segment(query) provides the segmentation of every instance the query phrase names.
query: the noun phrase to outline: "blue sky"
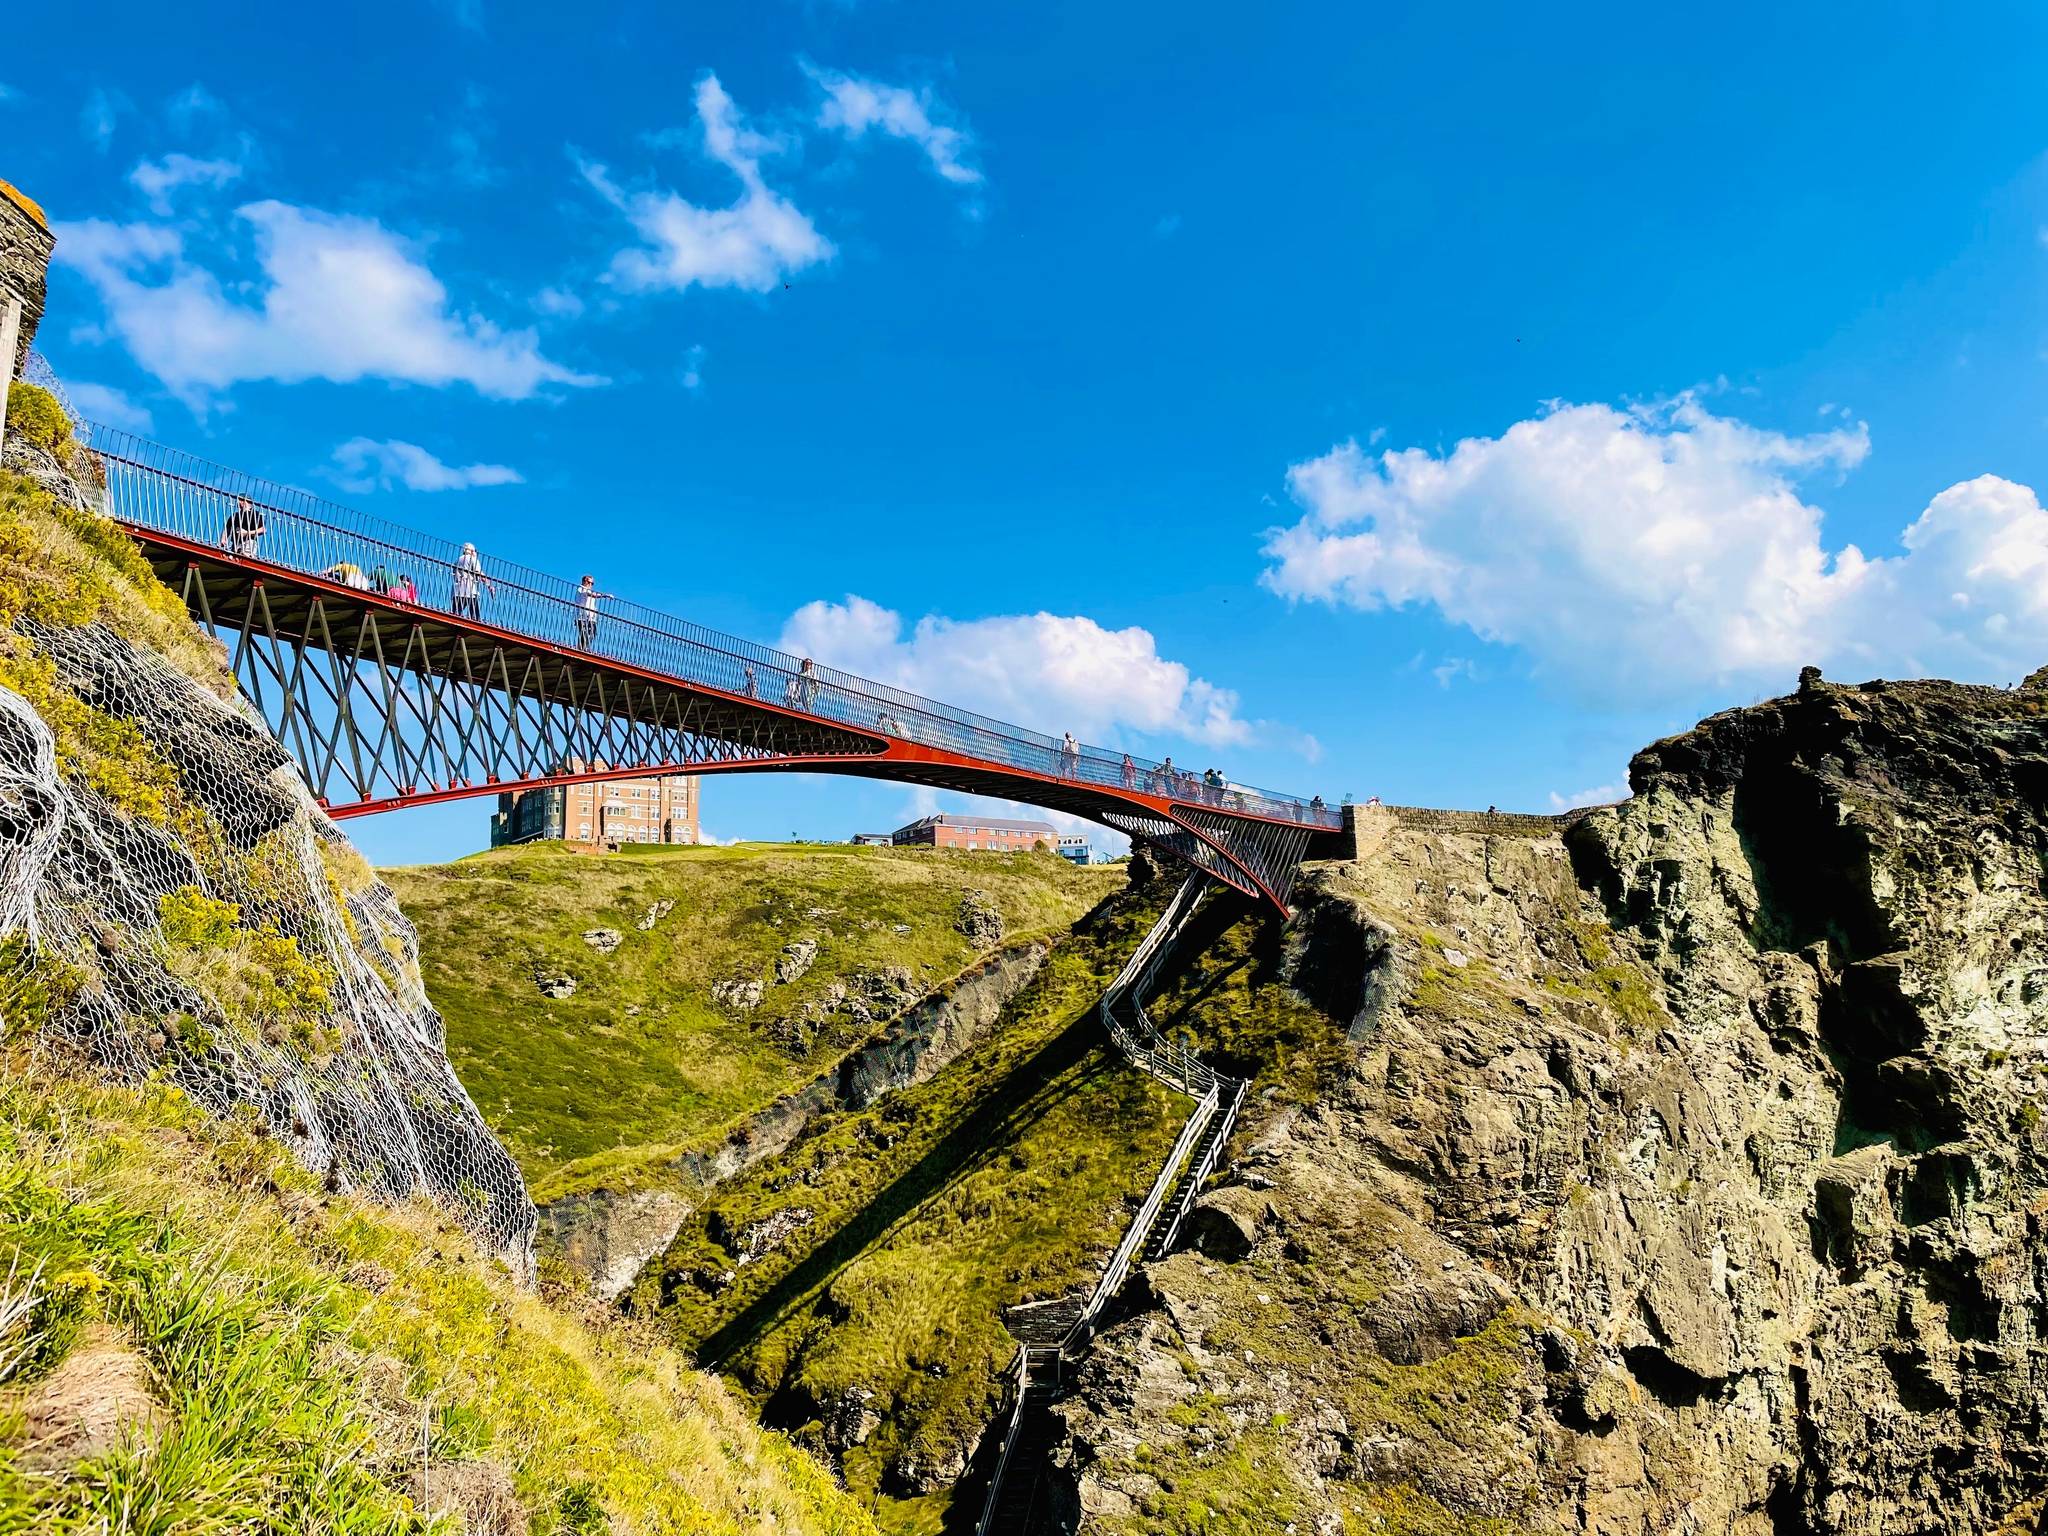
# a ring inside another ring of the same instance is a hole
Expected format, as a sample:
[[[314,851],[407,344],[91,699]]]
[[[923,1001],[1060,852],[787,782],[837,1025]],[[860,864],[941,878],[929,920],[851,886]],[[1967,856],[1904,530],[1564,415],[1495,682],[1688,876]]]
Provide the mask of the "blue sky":
[[[1615,791],[1631,750],[1712,710],[1784,690],[1807,660],[1840,677],[1934,673],[2007,683],[2048,658],[2048,519],[2036,500],[2048,427],[2048,110],[2038,86],[2048,22],[2035,7],[1722,8],[1712,14],[1327,6],[782,4],[550,7],[419,1],[318,16],[253,5],[97,6],[86,48],[77,11],[32,7],[0,62],[0,173],[45,203],[63,238],[41,345],[84,408],[190,449],[732,629],[1010,714],[1301,792],[1535,809]],[[903,820],[917,802],[896,786],[767,777],[710,781],[704,821],[719,836],[838,836]],[[358,820],[350,830],[380,862],[452,856],[483,841],[484,803]]]

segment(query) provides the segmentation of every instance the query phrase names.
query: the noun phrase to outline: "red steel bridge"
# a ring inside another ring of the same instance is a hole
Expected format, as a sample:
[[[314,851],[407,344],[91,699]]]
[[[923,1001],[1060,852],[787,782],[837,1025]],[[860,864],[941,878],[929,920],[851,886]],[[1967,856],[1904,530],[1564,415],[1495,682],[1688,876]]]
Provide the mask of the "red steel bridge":
[[[482,581],[464,573],[460,547],[96,424],[85,435],[105,468],[111,515],[137,540],[159,576],[213,634],[232,631],[231,662],[249,699],[301,768],[316,797],[337,818],[511,790],[654,774],[789,771],[853,774],[1002,797],[1079,815],[1138,839],[1284,912],[1297,864],[1340,830],[1339,812],[1323,803],[1232,784],[1212,789],[1194,775],[1101,747],[1066,751],[1061,739],[898,690],[618,600],[603,603],[592,629],[571,582],[482,556]],[[380,569],[414,582],[413,594],[377,590],[366,578]],[[236,540],[229,524],[246,498],[240,531],[260,520],[261,536]]]

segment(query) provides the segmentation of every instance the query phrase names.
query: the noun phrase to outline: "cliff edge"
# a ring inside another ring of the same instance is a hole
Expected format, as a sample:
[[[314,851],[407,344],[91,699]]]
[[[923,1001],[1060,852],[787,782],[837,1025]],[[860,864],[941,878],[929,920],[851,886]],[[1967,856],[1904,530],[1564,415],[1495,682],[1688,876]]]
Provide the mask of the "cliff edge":
[[[1312,1103],[1255,1117],[1223,1182],[1203,1199],[1191,1247],[1150,1270],[1139,1306],[1100,1342],[1064,1412],[1063,1521],[1068,1529],[1257,1531],[1934,1532],[2037,1531],[2048,1472],[2037,1429],[2048,1402],[2048,1172],[2040,1103],[2048,1045],[2048,673],[2015,691],[1930,682],[1834,687],[1809,674],[1797,695],[1717,716],[1636,756],[1632,799],[1550,837],[1393,830],[1365,860],[1316,868],[1286,938],[1292,985],[1352,1027],[1349,1066]]]
[[[485,1125],[445,1058],[442,1025],[420,984],[413,930],[384,886],[312,800],[288,758],[239,695],[222,650],[196,630],[123,533],[93,509],[100,490],[95,464],[54,411],[44,433],[12,436],[0,475],[0,1018],[10,1036],[28,1032],[75,1049],[123,1079],[163,1078],[215,1113],[244,1110],[335,1189],[362,1189],[390,1201],[428,1194],[519,1271],[530,1272],[535,1215],[518,1168]]]

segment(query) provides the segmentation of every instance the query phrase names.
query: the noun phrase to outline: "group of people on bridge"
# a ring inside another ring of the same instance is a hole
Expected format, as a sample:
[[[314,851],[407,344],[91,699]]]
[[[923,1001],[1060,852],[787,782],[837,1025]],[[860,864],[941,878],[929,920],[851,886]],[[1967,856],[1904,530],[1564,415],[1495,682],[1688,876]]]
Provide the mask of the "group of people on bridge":
[[[1069,730],[1055,747],[1057,777],[1076,782],[1093,781],[1233,811],[1272,814],[1261,796],[1233,785],[1214,767],[1199,774],[1177,768],[1170,758],[1144,769],[1126,752],[1113,780],[1105,757],[1094,771],[1084,771],[1082,746]],[[474,544],[465,541],[453,563],[420,556],[448,573],[449,610],[456,619],[481,621],[485,596],[496,601],[499,586],[486,573]],[[322,579],[407,604],[422,604],[421,588],[412,575],[379,561],[366,571],[355,560],[339,559],[317,572]],[[239,496],[223,525],[220,545],[238,558],[255,559],[269,530],[264,509],[247,496]],[[615,600],[615,594],[597,590],[593,575],[583,574],[568,601],[577,648],[595,652],[599,627],[599,603]],[[780,679],[779,702],[785,707],[817,714],[822,681],[815,661],[804,657],[793,671],[764,662]],[[874,715],[874,727],[885,735],[909,741],[932,735],[931,745],[948,745],[943,717],[928,722],[920,715],[909,725],[886,708]],[[741,659],[740,690],[748,699],[763,699],[761,679],[754,660]],[[1286,801],[1295,820],[1320,820],[1326,806],[1319,795],[1307,803]],[[371,544],[376,553],[398,553],[387,545]],[[562,600],[545,596],[551,606]],[[1027,748],[1027,755],[1044,749]]]

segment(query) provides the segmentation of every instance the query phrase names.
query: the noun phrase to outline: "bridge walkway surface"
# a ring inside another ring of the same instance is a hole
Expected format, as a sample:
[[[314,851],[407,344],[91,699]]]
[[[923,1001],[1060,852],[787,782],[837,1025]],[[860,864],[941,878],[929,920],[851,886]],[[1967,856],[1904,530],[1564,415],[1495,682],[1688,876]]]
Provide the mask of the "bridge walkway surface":
[[[1324,801],[1203,779],[1174,766],[1032,730],[702,627],[627,601],[581,599],[576,585],[100,425],[82,431],[105,475],[109,514],[137,540],[159,575],[210,631],[233,633],[231,660],[249,698],[336,818],[513,789],[673,772],[798,771],[856,774],[1012,799],[1078,815],[1126,834],[1283,911],[1299,861],[1341,851],[1342,815]]]
[[[1208,881],[1199,871],[1190,873],[1102,997],[1099,1012],[1112,1039],[1133,1065],[1196,1100],[1181,1132],[1095,1287],[1085,1298],[1067,1297],[1011,1309],[1005,1319],[1020,1341],[1005,1402],[997,1421],[1003,1432],[975,1536],[1017,1536],[1043,1529],[1046,1463],[1060,1436],[1061,1424],[1055,1408],[1071,1372],[1138,1263],[1155,1261],[1170,1252],[1196,1197],[1216,1167],[1239,1114],[1249,1084],[1220,1075],[1191,1052],[1162,1036],[1144,1010],[1143,1000],[1199,905]]]

